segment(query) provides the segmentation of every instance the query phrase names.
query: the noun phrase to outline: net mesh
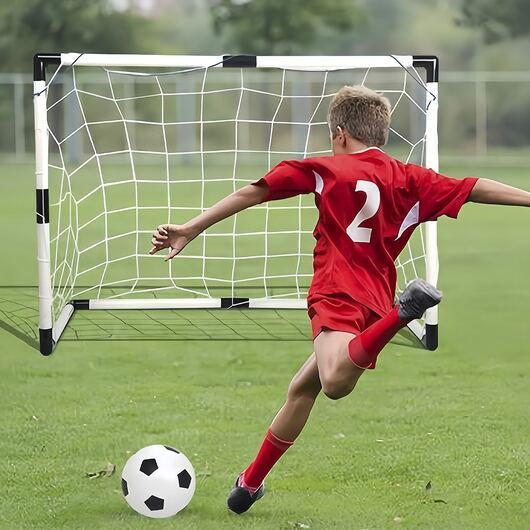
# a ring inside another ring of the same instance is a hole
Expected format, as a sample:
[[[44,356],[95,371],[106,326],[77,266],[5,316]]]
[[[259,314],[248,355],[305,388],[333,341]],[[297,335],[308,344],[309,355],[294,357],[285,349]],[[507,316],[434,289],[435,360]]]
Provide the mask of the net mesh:
[[[317,217],[312,195],[259,205],[214,226],[195,239],[177,259],[165,263],[160,255],[148,256],[152,232],[157,225],[168,222],[183,223],[234,190],[256,180],[281,160],[329,154],[329,131],[326,120],[327,107],[335,92],[345,84],[364,84],[385,94],[392,103],[392,126],[387,151],[398,158],[420,164],[424,162],[426,127],[426,109],[432,98],[417,72],[402,68],[325,71],[298,71],[278,69],[201,68],[177,72],[121,72],[76,65],[59,72],[47,90],[48,125],[50,134],[49,163],[51,263],[54,319],[69,300],[83,298],[201,298],[238,297],[304,300],[312,275],[313,230]],[[425,247],[421,226],[397,261],[399,285],[425,273]]]

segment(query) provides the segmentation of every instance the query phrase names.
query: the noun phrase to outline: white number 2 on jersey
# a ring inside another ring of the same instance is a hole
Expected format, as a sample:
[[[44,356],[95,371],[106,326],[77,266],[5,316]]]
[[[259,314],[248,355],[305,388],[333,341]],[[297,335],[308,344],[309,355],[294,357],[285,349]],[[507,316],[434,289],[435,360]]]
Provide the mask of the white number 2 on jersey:
[[[366,195],[366,202],[350,224],[347,229],[347,234],[354,242],[363,243],[369,243],[371,238],[372,229],[370,228],[360,226],[364,221],[374,216],[378,211],[380,204],[380,193],[379,189],[375,183],[369,181],[357,180],[355,191],[363,191]]]

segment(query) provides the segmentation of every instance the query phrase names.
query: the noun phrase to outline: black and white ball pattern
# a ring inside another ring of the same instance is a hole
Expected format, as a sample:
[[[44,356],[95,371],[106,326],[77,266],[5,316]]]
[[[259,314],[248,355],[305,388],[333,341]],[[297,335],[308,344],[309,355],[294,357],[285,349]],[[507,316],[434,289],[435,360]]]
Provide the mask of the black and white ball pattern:
[[[173,516],[187,506],[194,494],[196,484],[195,473],[192,465],[188,458],[173,447],[161,445],[152,445],[141,449],[129,458],[122,472],[122,490],[126,501],[134,510],[143,515],[154,518],[164,518]]]

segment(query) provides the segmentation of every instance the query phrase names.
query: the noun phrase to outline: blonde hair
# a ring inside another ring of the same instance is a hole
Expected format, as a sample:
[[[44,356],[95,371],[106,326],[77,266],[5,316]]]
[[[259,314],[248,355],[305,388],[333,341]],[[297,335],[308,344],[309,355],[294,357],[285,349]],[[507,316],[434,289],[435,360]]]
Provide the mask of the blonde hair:
[[[328,112],[328,122],[333,138],[336,134],[338,125],[347,131],[354,138],[369,146],[383,146],[387,141],[390,122],[390,103],[388,99],[380,94],[364,86],[344,86],[336,94],[330,104]]]

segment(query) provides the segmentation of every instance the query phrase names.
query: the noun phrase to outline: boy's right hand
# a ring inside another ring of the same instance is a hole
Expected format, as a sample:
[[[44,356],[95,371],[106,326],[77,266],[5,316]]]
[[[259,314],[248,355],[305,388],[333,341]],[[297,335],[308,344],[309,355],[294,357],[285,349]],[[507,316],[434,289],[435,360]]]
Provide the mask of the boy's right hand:
[[[157,227],[157,228],[153,234],[152,243],[153,246],[149,252],[152,255],[165,248],[171,248],[170,252],[165,256],[164,260],[167,261],[171,259],[181,252],[188,243],[195,237],[188,228],[183,225],[165,224]]]

